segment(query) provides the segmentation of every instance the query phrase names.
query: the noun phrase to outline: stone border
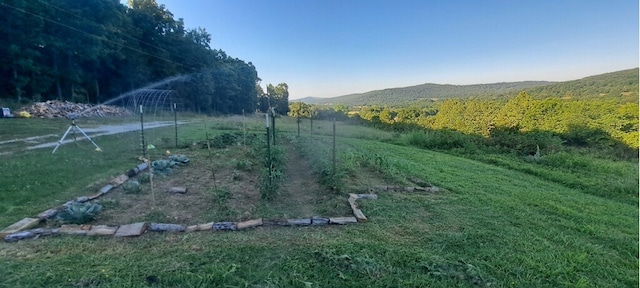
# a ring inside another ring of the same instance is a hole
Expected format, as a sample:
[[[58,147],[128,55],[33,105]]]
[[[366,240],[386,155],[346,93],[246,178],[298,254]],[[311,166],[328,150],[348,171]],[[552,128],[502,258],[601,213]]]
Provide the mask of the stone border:
[[[116,177],[100,189],[96,195],[78,197],[58,207],[41,212],[34,218],[27,217],[15,223],[0,231],[0,237],[7,242],[15,242],[25,239],[36,239],[41,237],[61,234],[74,235],[127,237],[142,235],[145,231],[158,232],[172,232],[219,231],[234,231],[263,226],[286,226],[290,227],[311,226],[323,226],[331,224],[341,225],[366,222],[367,218],[359,208],[356,201],[360,199],[376,200],[378,196],[372,192],[385,191],[397,192],[401,191],[410,192],[422,191],[434,193],[440,190],[436,187],[419,180],[411,181],[421,186],[413,187],[391,186],[379,186],[368,188],[369,194],[349,194],[348,202],[353,212],[354,217],[323,217],[315,216],[310,218],[290,219],[265,219],[261,218],[240,222],[213,222],[188,226],[178,224],[141,222],[117,226],[97,225],[63,225],[59,228],[41,228],[31,229],[40,223],[55,216],[60,211],[74,203],[82,203],[96,199],[108,193],[115,188],[121,185],[144,170],[151,169],[149,162],[145,159],[140,159],[146,161]]]
[[[114,178],[107,184],[99,189],[97,194],[90,196],[81,196],[67,202],[62,205],[55,208],[49,209],[40,213],[34,217],[27,217],[7,227],[0,232],[0,238],[6,239],[8,235],[17,233],[37,226],[39,223],[52,218],[58,213],[74,203],[82,203],[96,199],[106,194],[138,174],[143,171],[151,168],[147,161]],[[38,230],[36,234],[42,234],[51,235],[52,231],[47,231],[35,229],[33,230]]]

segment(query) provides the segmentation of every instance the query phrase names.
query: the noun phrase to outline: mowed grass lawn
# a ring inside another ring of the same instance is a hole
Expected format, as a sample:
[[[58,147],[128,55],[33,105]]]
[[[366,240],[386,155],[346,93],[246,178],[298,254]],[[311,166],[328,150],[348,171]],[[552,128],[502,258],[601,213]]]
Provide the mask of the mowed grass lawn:
[[[440,193],[432,194],[379,192],[379,200],[359,201],[360,207],[370,220],[366,223],[346,226],[289,228],[260,227],[250,230],[226,233],[202,232],[175,234],[148,233],[138,238],[126,239],[62,236],[0,244],[0,286],[14,287],[377,287],[637,287],[638,281],[638,209],[636,205],[594,196],[523,173],[441,153],[369,140],[339,137],[339,147],[380,157],[394,173],[420,177],[443,189]],[[0,187],[13,187],[2,191],[1,223],[9,224],[50,207],[55,200],[66,201],[72,196],[83,196],[82,187],[96,181],[101,181],[137,162],[127,151],[114,152],[113,158],[98,158],[89,152],[78,157],[68,149],[60,151],[74,164],[82,163],[77,157],[93,161],[74,174],[72,166],[58,172],[50,167],[65,158],[56,158],[47,149],[9,156],[0,167]],[[193,140],[205,136],[200,123],[185,128]],[[99,139],[106,146],[117,143],[117,136],[106,136]],[[37,188],[25,186],[33,184],[39,172],[41,179]],[[4,176],[24,177],[24,185],[19,181]],[[330,141],[316,141],[314,145],[329,145]],[[59,182],[52,190],[48,185]]]

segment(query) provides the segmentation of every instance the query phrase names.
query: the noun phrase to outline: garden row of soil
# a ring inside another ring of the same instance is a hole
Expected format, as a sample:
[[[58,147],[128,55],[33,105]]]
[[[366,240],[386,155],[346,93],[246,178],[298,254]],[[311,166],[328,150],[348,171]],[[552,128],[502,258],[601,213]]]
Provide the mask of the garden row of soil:
[[[258,186],[259,163],[251,163],[258,168],[237,169],[243,161],[247,162],[248,148],[233,146],[215,150],[214,158],[208,159],[202,149],[196,148],[190,152],[196,155],[188,165],[173,170],[172,174],[165,177],[154,177],[153,191],[149,184],[145,184],[144,193],[127,194],[121,185],[144,172],[148,165],[147,161],[115,178],[99,190],[97,195],[79,197],[60,207],[48,210],[33,218],[26,218],[0,232],[6,242],[59,234],[137,236],[147,231],[159,231],[178,232],[238,230],[260,226],[315,226],[364,222],[367,218],[357,205],[357,199],[378,199],[376,194],[350,194],[347,200],[333,191],[328,191],[318,184],[309,164],[292,145],[285,144],[287,149],[286,181],[277,197],[270,201],[261,199]],[[74,203],[98,199],[105,208],[101,215],[89,225],[65,225],[58,227],[56,221],[47,221],[65,207]],[[436,192],[438,187],[423,187],[419,185],[415,187],[387,186],[377,186],[369,189],[370,193],[379,191]],[[344,207],[337,210],[339,214],[354,214],[347,217],[318,216],[318,207],[327,203]],[[277,213],[258,217],[265,205]],[[180,193],[170,192],[181,186]],[[43,228],[31,229],[41,224],[45,224]],[[216,218],[221,222],[210,222]]]

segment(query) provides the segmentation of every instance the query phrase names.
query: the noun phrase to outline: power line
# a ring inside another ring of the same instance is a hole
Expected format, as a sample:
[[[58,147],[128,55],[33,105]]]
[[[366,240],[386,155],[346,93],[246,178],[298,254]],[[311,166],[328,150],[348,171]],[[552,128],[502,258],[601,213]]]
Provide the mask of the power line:
[[[181,63],[176,62],[172,60],[161,57],[120,43],[105,38],[85,31],[81,30],[59,22],[37,14],[25,10],[5,3],[0,3],[2,5],[20,12],[34,16],[46,21],[56,24],[71,30],[85,34],[96,39],[115,44],[131,50],[146,55],[181,66],[186,68],[195,69],[195,67],[191,67]]]
[[[74,13],[54,5],[46,2],[47,1],[40,0],[39,2],[58,10],[78,18],[87,22],[90,22],[98,26],[100,26],[106,29],[107,28],[103,25],[95,22],[95,21],[85,18]],[[139,42],[162,51],[169,52],[167,50],[154,45],[140,39],[127,35],[116,30],[114,31],[111,32],[116,32],[120,34],[120,35],[125,37]]]

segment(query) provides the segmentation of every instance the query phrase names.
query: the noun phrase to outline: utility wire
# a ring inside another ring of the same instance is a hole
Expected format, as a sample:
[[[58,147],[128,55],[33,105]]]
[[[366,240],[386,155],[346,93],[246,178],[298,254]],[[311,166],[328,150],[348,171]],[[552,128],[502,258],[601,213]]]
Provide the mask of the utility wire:
[[[74,13],[54,5],[46,2],[47,1],[42,0],[38,1],[55,9],[68,14],[72,16],[76,17],[84,21],[92,23],[98,26],[100,26],[106,29],[104,30],[108,30],[107,29],[104,25],[83,17]],[[113,32],[116,32],[122,36],[136,41],[144,44],[153,48],[167,52],[169,52],[167,50],[159,47],[147,42],[137,38],[128,35],[121,32],[117,30],[109,29]],[[177,56],[181,58],[183,57],[179,56]]]
[[[96,39],[112,43],[123,47],[139,53],[143,54],[165,61],[169,62],[186,68],[195,69],[195,67],[191,67],[181,63],[176,62],[172,60],[161,57],[120,43],[105,38],[76,28],[70,26],[48,18],[25,10],[5,3],[0,3],[0,5],[34,16],[46,21],[56,24],[71,30],[85,34]]]

